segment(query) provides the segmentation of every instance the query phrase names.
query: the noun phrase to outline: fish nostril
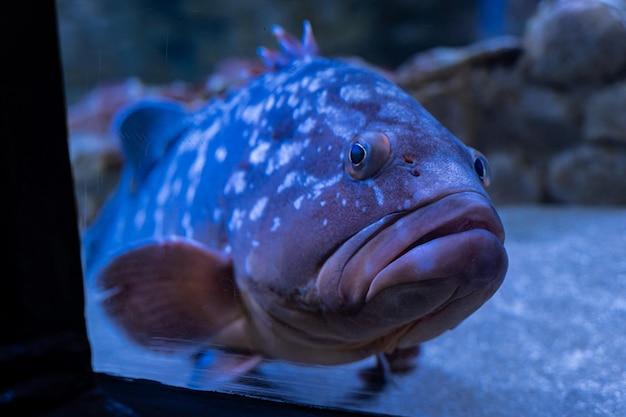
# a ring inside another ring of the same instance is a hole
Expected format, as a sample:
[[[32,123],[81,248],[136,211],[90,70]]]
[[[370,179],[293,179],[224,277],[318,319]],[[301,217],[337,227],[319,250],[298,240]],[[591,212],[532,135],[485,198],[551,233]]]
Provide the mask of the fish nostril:
[[[405,163],[413,165],[412,164],[414,163],[415,159],[412,155],[408,154],[404,154],[402,158]]]
[[[410,165],[409,170],[410,174],[416,177],[420,177],[420,173],[416,166],[415,162],[416,158],[412,154],[406,153],[402,155],[402,159],[406,164]]]

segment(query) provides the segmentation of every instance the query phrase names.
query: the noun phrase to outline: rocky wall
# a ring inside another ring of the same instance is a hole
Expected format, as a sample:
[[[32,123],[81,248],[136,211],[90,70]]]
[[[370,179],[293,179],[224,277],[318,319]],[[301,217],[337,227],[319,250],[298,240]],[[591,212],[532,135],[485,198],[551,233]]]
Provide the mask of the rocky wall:
[[[397,82],[411,93],[448,128],[466,142],[484,152],[491,162],[494,181],[490,191],[497,202],[506,203],[556,202],[582,204],[626,204],[626,2],[619,0],[563,0],[542,3],[528,25],[522,38],[496,38],[461,48],[437,48],[417,54],[399,67],[395,74]]]

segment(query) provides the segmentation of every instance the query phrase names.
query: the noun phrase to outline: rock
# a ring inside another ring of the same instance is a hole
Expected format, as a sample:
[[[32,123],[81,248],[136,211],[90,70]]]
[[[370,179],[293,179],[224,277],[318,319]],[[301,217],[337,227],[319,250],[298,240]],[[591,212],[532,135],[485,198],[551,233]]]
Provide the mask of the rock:
[[[626,81],[620,83],[611,85],[599,91],[590,97],[585,107],[584,124],[583,130],[585,139],[592,140],[597,140],[620,141],[626,144]]]
[[[500,204],[510,204],[540,202],[542,195],[542,183],[538,168],[529,163],[519,154],[514,154],[503,152],[496,153],[487,155],[492,175],[492,181],[488,190],[489,194],[495,203]]]
[[[86,94],[68,108],[68,125],[71,132],[95,132],[106,134],[109,128],[113,116],[120,107],[133,101],[141,99],[145,93],[145,87],[139,79],[135,78],[130,78],[121,82],[115,83],[108,83],[100,85]]]
[[[582,140],[580,124],[581,112],[581,96],[585,96],[579,91],[562,91],[528,82],[515,64],[519,49],[513,39],[505,38],[481,43],[465,48],[439,48],[416,56],[396,71],[396,79],[405,88],[450,130],[468,144],[477,147],[482,151],[505,150],[530,150],[535,155],[543,159]]]
[[[619,145],[592,146],[586,145],[562,152],[552,160],[549,168],[548,183],[550,195],[558,201],[573,204],[601,205],[606,204],[626,204],[626,147]]]
[[[402,87],[410,91],[414,97],[446,127],[466,143],[473,146],[480,142],[476,131],[482,123],[481,109],[477,105],[476,91],[485,89],[484,83],[475,89],[475,73],[489,73],[505,67],[508,74],[521,53],[519,40],[514,37],[501,37],[486,40],[466,47],[452,48],[436,48],[415,55],[396,70],[394,80]],[[487,79],[482,81],[491,82]]]
[[[396,81],[401,87],[411,89],[432,81],[451,78],[459,73],[470,68],[498,65],[505,65],[509,66],[517,60],[521,52],[520,41],[514,37],[507,36],[503,37],[493,38],[464,47],[455,48],[445,47],[435,48],[415,55],[396,70]]]
[[[137,78],[130,78],[123,81],[114,83],[105,83],[94,88],[69,107],[68,112],[68,124],[71,132],[82,132],[108,134],[111,122],[116,112],[126,105],[144,99],[167,99],[177,101],[193,109],[204,103],[211,94],[206,88],[177,81],[158,86],[145,84]]]
[[[626,6],[623,0],[558,0],[553,2],[543,2],[536,15],[529,21],[524,39],[525,55],[525,66],[533,79],[545,82],[574,87],[579,83],[592,83],[614,79],[626,70]]]
[[[222,94],[232,88],[239,87],[266,71],[266,69],[259,60],[255,59],[237,58],[226,58],[216,64],[215,70],[207,79],[205,86],[208,93],[212,95]]]
[[[580,98],[578,92],[560,91],[548,87],[531,84],[524,80],[519,72],[505,69],[486,71],[477,71],[472,74],[471,86],[473,90],[474,104],[471,111],[475,113],[474,142],[482,152],[498,150],[511,152],[518,151],[523,152],[536,160],[544,160],[554,153],[575,145],[582,141],[580,129]]]

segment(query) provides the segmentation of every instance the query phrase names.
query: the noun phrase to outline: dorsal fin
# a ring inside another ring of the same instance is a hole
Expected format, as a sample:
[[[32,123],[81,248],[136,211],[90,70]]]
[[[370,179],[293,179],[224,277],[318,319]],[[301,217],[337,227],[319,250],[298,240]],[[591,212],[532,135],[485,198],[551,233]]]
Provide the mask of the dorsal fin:
[[[303,24],[303,33],[300,41],[288,33],[280,25],[273,25],[272,31],[278,42],[281,51],[272,50],[265,47],[258,47],[257,53],[268,69],[273,70],[280,69],[287,66],[295,61],[309,59],[318,55],[318,47],[312,32],[311,24],[305,20]]]
[[[113,124],[114,133],[120,138],[125,157],[138,179],[142,179],[150,170],[155,163],[164,155],[168,148],[181,134],[186,129],[190,122],[189,115],[182,106],[177,103],[168,101],[151,101],[147,100],[135,103],[119,112]]]

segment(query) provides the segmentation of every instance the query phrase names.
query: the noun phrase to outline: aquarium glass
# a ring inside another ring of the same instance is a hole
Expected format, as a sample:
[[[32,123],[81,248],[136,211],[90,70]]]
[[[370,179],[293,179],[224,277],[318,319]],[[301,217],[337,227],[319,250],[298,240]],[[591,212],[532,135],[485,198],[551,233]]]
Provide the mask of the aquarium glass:
[[[404,416],[626,416],[626,118],[626,30],[626,4],[620,0],[331,1],[57,0],[57,6],[68,111],[69,142],[81,232],[87,321],[94,371],[123,377],[147,379],[197,390],[237,393],[266,399]]]

